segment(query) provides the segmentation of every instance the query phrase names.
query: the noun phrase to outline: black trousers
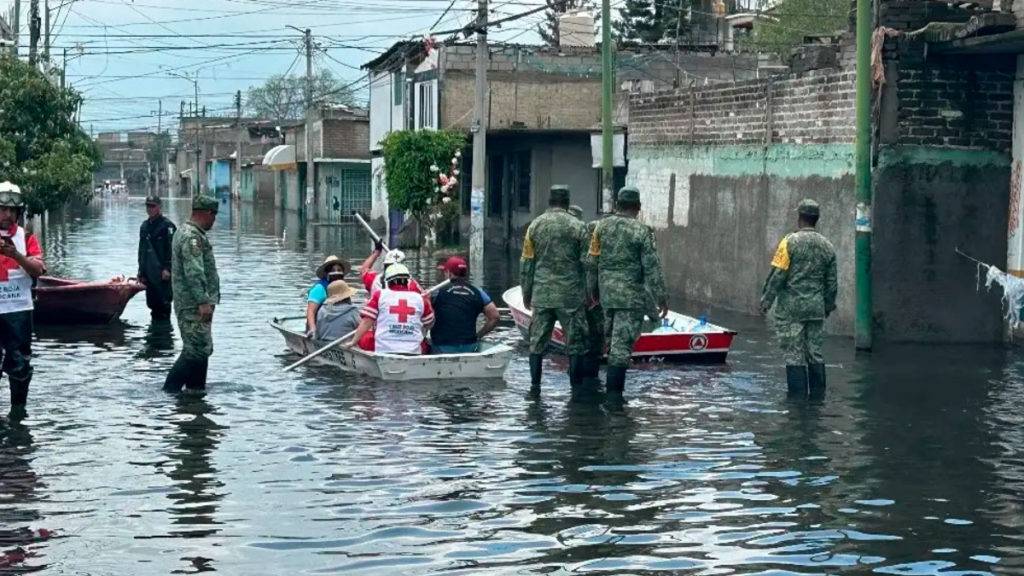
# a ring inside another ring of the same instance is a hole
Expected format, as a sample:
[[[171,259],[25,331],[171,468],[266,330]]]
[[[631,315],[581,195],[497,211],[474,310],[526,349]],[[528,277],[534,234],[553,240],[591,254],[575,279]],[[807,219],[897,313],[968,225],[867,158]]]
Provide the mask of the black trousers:
[[[153,316],[159,318],[169,318],[172,310],[172,299],[171,282],[160,281],[154,282],[147,280],[146,298],[147,306],[151,311]]]
[[[24,405],[27,401],[28,390],[33,371],[30,362],[30,348],[32,336],[32,311],[24,311],[4,314],[0,314],[0,358],[0,371],[8,375],[12,404],[15,406]]]

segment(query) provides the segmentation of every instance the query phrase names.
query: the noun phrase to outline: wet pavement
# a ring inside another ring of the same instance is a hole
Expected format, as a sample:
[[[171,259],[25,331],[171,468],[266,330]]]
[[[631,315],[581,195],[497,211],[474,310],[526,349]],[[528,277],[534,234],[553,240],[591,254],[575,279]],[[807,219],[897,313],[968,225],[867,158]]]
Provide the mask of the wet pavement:
[[[220,573],[229,574],[783,574],[1024,574],[1024,364],[1018,351],[986,348],[903,347],[856,357],[848,339],[829,340],[830,388],[823,403],[786,401],[779,358],[760,320],[711,310],[711,320],[741,331],[728,364],[720,367],[651,366],[630,374],[626,407],[608,406],[598,395],[570,398],[566,377],[550,362],[540,399],[529,399],[526,356],[516,356],[505,382],[383,384],[313,367],[281,372],[293,358],[267,323],[274,316],[302,314],[304,288],[326,252],[362,256],[370,246],[360,230],[350,227],[307,230],[271,210],[239,207],[223,213],[212,237],[223,283],[223,301],[216,314],[209,391],[204,397],[166,395],[159,388],[179,346],[170,324],[151,324],[142,295],[131,301],[120,324],[97,328],[39,328],[28,419],[0,422],[0,573],[32,572],[91,575]],[[43,235],[51,272],[93,280],[134,273],[141,201],[107,201],[48,225]],[[186,205],[173,202],[168,212],[180,223]],[[514,343],[517,335],[506,325],[495,338]]]

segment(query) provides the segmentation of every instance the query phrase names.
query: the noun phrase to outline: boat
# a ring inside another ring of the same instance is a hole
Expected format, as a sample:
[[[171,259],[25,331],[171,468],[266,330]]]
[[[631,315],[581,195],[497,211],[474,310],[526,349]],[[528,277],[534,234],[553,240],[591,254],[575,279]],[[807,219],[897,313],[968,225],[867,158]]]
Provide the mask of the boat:
[[[467,380],[502,379],[513,354],[513,349],[507,345],[482,343],[480,353],[419,355],[379,354],[358,349],[336,346],[311,361],[332,366],[344,372],[357,374],[391,382],[427,380]],[[293,353],[306,356],[328,343],[311,338],[304,334],[305,317],[274,318],[269,324],[284,337],[287,348]]]
[[[671,310],[658,330],[641,334],[635,345],[632,355],[634,362],[657,360],[681,362],[716,363],[724,363],[737,332]],[[521,286],[516,286],[504,292],[503,298],[509,309],[516,325],[524,339],[528,339],[529,326],[532,320],[532,314],[523,304]],[[560,351],[564,349],[565,340],[560,325],[556,324],[550,343],[554,349]]]
[[[106,324],[120,317],[130,299],[145,290],[145,286],[135,279],[120,277],[105,281],[94,281],[90,282],[47,276],[42,276],[38,280],[33,292],[34,302],[34,319],[37,323],[50,324]]]

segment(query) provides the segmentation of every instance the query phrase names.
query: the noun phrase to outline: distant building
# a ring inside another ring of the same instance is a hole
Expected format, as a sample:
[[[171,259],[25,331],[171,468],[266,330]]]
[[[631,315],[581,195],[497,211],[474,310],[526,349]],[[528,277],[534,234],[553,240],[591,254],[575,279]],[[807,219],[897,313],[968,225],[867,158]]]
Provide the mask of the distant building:
[[[237,196],[244,200],[256,202],[269,202],[273,195],[273,175],[261,165],[264,154],[282,141],[282,135],[276,123],[268,120],[227,117],[182,117],[179,122],[175,167],[177,175],[177,194],[190,197],[197,190],[225,200],[230,196]],[[237,162],[240,143],[242,160],[240,171]]]

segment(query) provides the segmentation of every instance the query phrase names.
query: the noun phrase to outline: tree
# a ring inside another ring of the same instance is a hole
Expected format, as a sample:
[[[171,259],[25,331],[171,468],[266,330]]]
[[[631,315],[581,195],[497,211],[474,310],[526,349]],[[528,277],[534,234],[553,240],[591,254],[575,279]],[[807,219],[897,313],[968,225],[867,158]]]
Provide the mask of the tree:
[[[559,18],[563,15],[570,11],[593,8],[593,4],[592,0],[545,0],[547,8],[544,13],[544,20],[537,25],[537,31],[544,43],[551,46],[560,46],[560,25]]]
[[[92,173],[101,163],[100,153],[89,137],[74,123],[73,116],[81,97],[71,89],[61,90],[30,65],[12,58],[0,56],[0,180],[8,180],[20,186],[24,194],[29,213],[38,213],[63,206],[74,200],[88,198],[92,193],[91,187]]]
[[[466,138],[463,133],[451,131],[420,130],[414,131],[392,131],[382,142],[386,186],[390,208],[409,212],[423,225],[428,226],[428,243],[437,237],[437,230],[448,221],[458,216],[459,208],[458,196],[460,173],[461,150],[466,144]]]
[[[746,47],[761,52],[775,53],[784,60],[788,59],[794,49],[802,44],[806,36],[835,34],[844,31],[849,27],[849,22],[851,5],[850,0],[782,0],[766,12],[764,17],[755,22],[753,34]]]
[[[276,74],[270,77],[261,85],[248,88],[245,100],[245,108],[247,115],[276,120],[295,120],[305,117],[305,76]],[[313,78],[313,96],[316,103],[332,105],[353,105],[355,101],[354,95],[341,80],[337,78],[327,69],[315,74]]]
[[[660,42],[664,35],[664,26],[662,5],[660,0],[625,0],[624,6],[619,9],[619,20],[613,23],[613,31],[618,44],[652,44]]]

